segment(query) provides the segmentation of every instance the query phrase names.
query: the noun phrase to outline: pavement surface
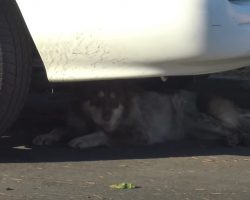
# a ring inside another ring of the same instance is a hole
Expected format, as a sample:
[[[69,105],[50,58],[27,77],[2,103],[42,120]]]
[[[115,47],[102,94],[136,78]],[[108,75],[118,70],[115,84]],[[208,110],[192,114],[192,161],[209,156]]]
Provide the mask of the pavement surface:
[[[65,146],[43,147],[35,147],[23,141],[17,138],[4,138],[1,145],[0,154],[0,199],[12,199],[16,200],[37,199],[65,200],[74,199],[80,200],[87,199],[119,199],[123,200],[134,199],[186,199],[198,199],[207,200],[217,199],[219,200],[228,199],[250,200],[250,148],[244,147],[227,148],[223,147],[218,144],[202,144],[189,141],[173,144],[163,144],[150,147],[116,148],[98,148],[86,150],[77,150],[71,149]],[[139,187],[131,190],[119,190],[111,189],[110,185],[122,182],[132,183]]]
[[[225,147],[218,142],[188,141],[169,143],[147,147],[131,147],[97,148],[82,150],[71,149],[63,144],[56,145],[51,147],[39,147],[31,145],[31,140],[36,135],[48,131],[56,124],[60,124],[63,114],[60,108],[65,107],[67,103],[49,98],[34,97],[40,103],[38,107],[28,103],[25,109],[17,122],[7,134],[0,139],[0,200],[65,200],[89,200],[137,200],[152,199],[173,200],[177,199],[186,200],[196,199],[205,200],[211,200],[215,199],[222,200],[250,200],[250,147],[241,146],[233,148]],[[136,184],[137,189],[125,190],[111,189],[110,185],[124,182]],[[40,102],[47,102],[46,106]]]

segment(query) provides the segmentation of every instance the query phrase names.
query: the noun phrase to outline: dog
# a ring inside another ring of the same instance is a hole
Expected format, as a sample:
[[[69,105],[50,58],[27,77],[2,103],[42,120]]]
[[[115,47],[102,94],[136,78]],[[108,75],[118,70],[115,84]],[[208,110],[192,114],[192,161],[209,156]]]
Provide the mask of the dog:
[[[83,149],[91,147],[121,145],[149,145],[171,141],[176,141],[188,138],[203,139],[208,140],[219,139],[229,146],[235,146],[243,142],[248,143],[250,137],[242,125],[242,115],[240,110],[234,103],[229,100],[219,96],[210,94],[201,94],[196,92],[180,90],[173,93],[166,93],[146,90],[134,91],[130,91],[123,88],[115,89],[111,87],[105,87],[95,90],[74,102],[69,108],[67,119],[64,126],[57,127],[48,133],[37,136],[33,140],[33,144],[38,145],[51,145],[63,140],[67,141],[70,147]]]

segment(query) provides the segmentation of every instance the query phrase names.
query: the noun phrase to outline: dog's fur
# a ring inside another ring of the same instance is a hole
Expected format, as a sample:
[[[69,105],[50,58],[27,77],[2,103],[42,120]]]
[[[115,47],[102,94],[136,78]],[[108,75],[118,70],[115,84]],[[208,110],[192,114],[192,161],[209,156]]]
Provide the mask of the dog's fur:
[[[173,140],[180,140],[186,138],[211,139],[223,139],[227,145],[233,146],[239,144],[242,139],[247,140],[248,136],[241,127],[240,114],[239,109],[230,101],[221,97],[209,95],[204,95],[193,92],[185,91],[181,91],[171,94],[148,91],[130,92],[118,91],[111,89],[106,89],[96,92],[92,91],[92,95],[73,103],[69,110],[68,119],[65,127],[56,128],[49,133],[35,137],[33,143],[37,145],[50,145],[63,139],[69,140],[69,146],[76,148],[83,148],[124,144],[129,145],[143,145],[160,143]]]

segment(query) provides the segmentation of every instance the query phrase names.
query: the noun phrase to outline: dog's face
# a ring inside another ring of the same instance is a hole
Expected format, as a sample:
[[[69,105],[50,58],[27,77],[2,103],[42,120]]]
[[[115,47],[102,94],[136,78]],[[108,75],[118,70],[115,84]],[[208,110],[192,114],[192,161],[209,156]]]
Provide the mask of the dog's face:
[[[124,110],[124,105],[122,105],[121,100],[116,92],[112,91],[107,91],[101,90],[91,95],[90,99],[85,102],[82,104],[82,108],[89,113],[92,119],[96,124],[97,125],[106,131],[110,132],[111,131],[115,130],[119,123]]]

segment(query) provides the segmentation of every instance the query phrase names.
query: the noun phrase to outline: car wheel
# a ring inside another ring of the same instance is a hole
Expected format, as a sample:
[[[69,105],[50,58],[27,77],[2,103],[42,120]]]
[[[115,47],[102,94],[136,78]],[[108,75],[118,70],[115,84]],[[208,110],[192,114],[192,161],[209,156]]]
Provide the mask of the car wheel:
[[[0,0],[0,134],[3,134],[9,126],[13,123],[22,107],[24,103],[26,95],[27,95],[31,76],[31,69],[30,62],[32,57],[31,54],[31,46],[32,42],[20,12],[15,0]]]

